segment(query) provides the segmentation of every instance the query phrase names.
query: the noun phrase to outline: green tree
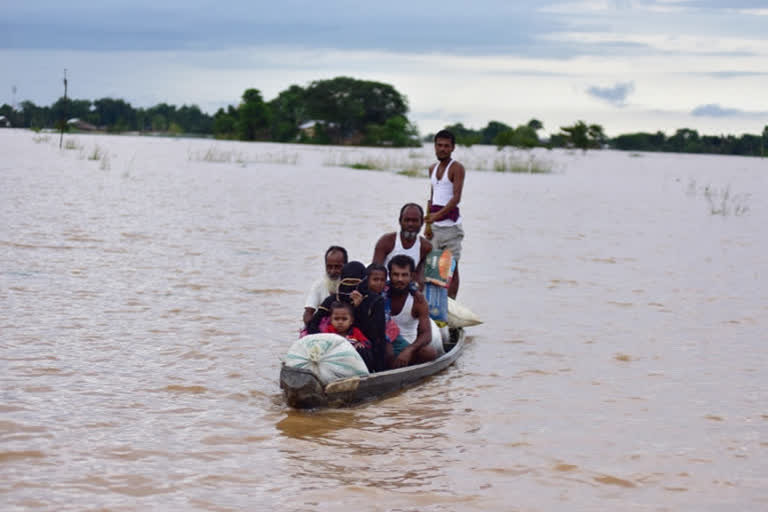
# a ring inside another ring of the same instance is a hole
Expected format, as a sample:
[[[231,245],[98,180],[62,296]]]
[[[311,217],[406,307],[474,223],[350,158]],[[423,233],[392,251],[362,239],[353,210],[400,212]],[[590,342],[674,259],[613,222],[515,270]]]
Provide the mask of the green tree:
[[[586,123],[582,121],[578,121],[574,125],[562,127],[560,129],[562,133],[565,137],[569,145],[586,151],[590,145],[589,135],[589,128]]]
[[[23,101],[21,104],[21,126],[34,129],[39,129],[53,126],[53,122],[50,113],[50,107],[40,107],[29,101]]]
[[[543,126],[542,122],[537,119],[533,118],[527,124],[527,126],[531,128],[535,131],[542,130]]]
[[[3,104],[0,108],[0,116],[4,116],[12,126],[19,126],[18,119],[17,120],[18,115],[16,111],[11,106],[7,104]]]
[[[293,141],[297,139],[299,135],[299,127],[303,122],[308,121],[307,105],[305,99],[305,89],[296,85],[292,85],[287,89],[279,93],[279,95],[268,103],[270,109],[272,113],[272,136],[273,140],[283,142]]]
[[[324,121],[326,128],[335,131],[334,141],[341,142],[360,137],[369,125],[382,125],[395,116],[405,116],[408,110],[407,100],[392,85],[376,82],[359,80],[348,77],[337,77],[332,79],[315,81],[308,86],[304,93],[307,118]]]
[[[243,94],[241,103],[238,108],[238,116],[236,124],[236,130],[239,139],[247,141],[262,140],[267,140],[269,136],[271,118],[269,108],[264,102],[259,90],[251,88],[246,90]]]
[[[481,144],[495,144],[494,141],[499,134],[508,130],[512,129],[512,127],[501,122],[497,121],[490,121],[485,128],[481,130]]]
[[[214,116],[213,121],[213,132],[216,138],[223,139],[230,139],[235,138],[237,118],[237,111],[230,105],[227,112],[222,108],[219,109]]]
[[[678,152],[694,152],[700,149],[700,139],[697,131],[686,128],[682,128],[677,130],[675,134],[667,140],[666,146],[669,151]]]
[[[211,133],[213,125],[213,119],[209,116],[203,113],[197,105],[182,105],[176,112],[173,120],[181,128],[183,133],[194,134],[200,134]]]
[[[82,120],[87,121],[90,114],[92,103],[90,100],[79,100],[61,97],[50,107],[51,117],[55,120],[68,120],[73,118],[77,118]]]
[[[151,119],[151,130],[154,132],[166,132],[168,128],[168,121],[165,116],[159,113],[155,113]]]
[[[493,143],[499,150],[506,146],[512,146],[527,149],[538,146],[540,142],[535,129],[528,124],[526,125],[521,125],[516,128],[506,130],[500,133],[494,138]]]
[[[602,148],[606,142],[607,138],[604,133],[602,126],[597,124],[590,124],[587,130],[587,134],[589,141],[589,146],[593,148]]]
[[[445,129],[452,132],[456,139],[456,144],[468,147],[473,145],[482,143],[483,137],[480,132],[467,128],[461,123],[457,123],[455,124],[446,126]]]
[[[642,132],[620,135],[611,140],[612,146],[621,150],[644,151],[660,151],[664,146],[666,142],[666,137],[663,132],[659,131],[654,134]]]
[[[366,129],[366,134],[362,142],[369,145],[389,145],[397,147],[419,146],[418,133],[415,127],[403,116],[394,116],[386,121],[383,125],[369,125]]]
[[[170,124],[176,120],[177,110],[176,106],[165,103],[160,103],[146,110],[145,118],[150,124],[151,131],[164,133],[168,132]]]
[[[127,130],[136,129],[136,113],[131,104],[121,99],[104,98],[94,101],[94,114],[95,124],[99,126],[105,126],[110,131],[118,132]]]

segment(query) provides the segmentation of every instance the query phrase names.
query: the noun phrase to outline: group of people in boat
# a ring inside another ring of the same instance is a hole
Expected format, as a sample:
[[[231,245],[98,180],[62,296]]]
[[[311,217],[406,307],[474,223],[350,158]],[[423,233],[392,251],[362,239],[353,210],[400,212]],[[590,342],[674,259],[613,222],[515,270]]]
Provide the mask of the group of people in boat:
[[[458,206],[463,189],[465,170],[462,164],[451,159],[456,140],[450,131],[442,130],[435,135],[435,151],[438,161],[429,168],[431,191],[427,214],[417,203],[407,203],[400,210],[399,219],[400,231],[382,235],[376,243],[372,260],[367,267],[359,261],[350,261],[346,249],[337,245],[330,246],[324,255],[325,275],[313,284],[307,297],[303,317],[305,334],[325,332],[343,336],[354,346],[371,373],[431,361],[442,353],[442,340],[433,340],[428,304],[423,291],[425,258],[433,249],[450,250],[457,262],[447,295],[455,299],[459,285],[458,264],[463,236],[462,219]],[[425,236],[419,235],[426,222]]]

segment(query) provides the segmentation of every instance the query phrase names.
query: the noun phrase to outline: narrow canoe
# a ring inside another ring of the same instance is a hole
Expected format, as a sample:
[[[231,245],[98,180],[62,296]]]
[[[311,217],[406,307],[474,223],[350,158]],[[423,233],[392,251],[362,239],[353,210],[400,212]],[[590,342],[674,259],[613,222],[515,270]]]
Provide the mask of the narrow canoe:
[[[464,329],[458,329],[458,335],[455,344],[445,344],[446,353],[433,361],[417,365],[375,373],[362,377],[355,377],[334,381],[324,386],[311,371],[282,365],[280,375],[280,385],[288,405],[294,408],[303,409],[346,406],[383,397],[405,388],[413,386],[453,364],[463,351],[465,339]]]

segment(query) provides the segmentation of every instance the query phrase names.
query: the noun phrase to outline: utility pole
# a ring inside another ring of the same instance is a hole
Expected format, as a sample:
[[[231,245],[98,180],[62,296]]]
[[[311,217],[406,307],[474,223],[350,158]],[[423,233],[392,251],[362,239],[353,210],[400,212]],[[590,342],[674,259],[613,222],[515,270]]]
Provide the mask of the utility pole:
[[[64,86],[64,101],[63,105],[64,109],[63,116],[64,117],[61,122],[60,145],[60,149],[62,148],[63,140],[63,135],[66,124],[66,120],[67,114],[66,110],[67,98],[67,84],[68,86],[67,77],[67,71],[68,70],[64,69],[64,76],[63,80]]]

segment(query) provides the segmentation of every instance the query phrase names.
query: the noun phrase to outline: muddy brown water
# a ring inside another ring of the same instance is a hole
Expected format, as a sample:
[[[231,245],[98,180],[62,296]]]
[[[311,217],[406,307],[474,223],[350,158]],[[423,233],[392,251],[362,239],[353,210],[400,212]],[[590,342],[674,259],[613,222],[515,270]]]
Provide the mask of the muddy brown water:
[[[687,155],[543,152],[533,154],[555,172],[543,175],[492,172],[495,148],[458,149],[456,156],[470,168],[463,203],[466,233],[460,299],[487,321],[469,332],[467,349],[457,364],[423,385],[387,399],[348,409],[296,413],[283,404],[277,382],[280,358],[296,335],[305,292],[322,270],[322,253],[329,244],[345,244],[353,258],[369,261],[377,236],[394,228],[398,209],[406,201],[425,202],[428,181],[395,173],[430,161],[430,149],[402,150],[335,148],[109,136],[68,136],[69,149],[59,150],[55,136],[3,129],[0,134],[0,500],[2,510],[395,510],[399,511],[768,510],[768,396],[766,386],[768,359],[768,232],[765,228],[768,166],[765,160]],[[365,160],[390,171],[356,170],[341,166]]]

